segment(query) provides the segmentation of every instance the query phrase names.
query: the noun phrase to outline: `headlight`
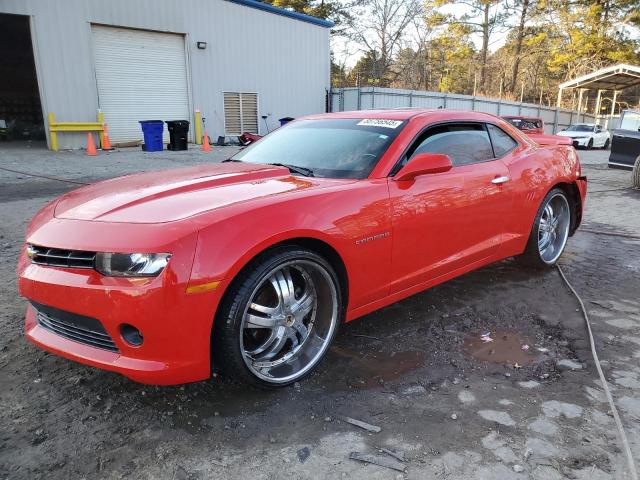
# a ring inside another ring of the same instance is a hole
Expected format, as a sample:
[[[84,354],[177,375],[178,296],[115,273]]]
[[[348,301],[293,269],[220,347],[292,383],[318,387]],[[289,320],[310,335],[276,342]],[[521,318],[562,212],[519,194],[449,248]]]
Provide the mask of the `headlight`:
[[[165,268],[171,256],[169,253],[133,253],[129,254],[117,253],[103,253],[99,252],[96,256],[95,265],[96,270],[106,276],[141,277],[151,277],[159,275],[161,271]]]

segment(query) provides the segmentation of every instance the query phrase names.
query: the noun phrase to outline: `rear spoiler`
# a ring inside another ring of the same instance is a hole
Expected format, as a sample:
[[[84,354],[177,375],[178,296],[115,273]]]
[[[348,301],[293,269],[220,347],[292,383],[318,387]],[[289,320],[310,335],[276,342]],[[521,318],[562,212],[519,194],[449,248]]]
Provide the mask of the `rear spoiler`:
[[[528,136],[535,142],[542,146],[549,145],[566,145],[570,146],[574,144],[572,138],[556,135],[529,134]]]

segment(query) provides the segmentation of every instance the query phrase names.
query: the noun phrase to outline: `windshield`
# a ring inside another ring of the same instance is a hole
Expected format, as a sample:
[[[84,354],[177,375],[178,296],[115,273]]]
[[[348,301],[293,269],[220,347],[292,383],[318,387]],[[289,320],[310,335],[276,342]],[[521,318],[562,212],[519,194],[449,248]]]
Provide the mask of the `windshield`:
[[[231,160],[253,163],[272,164],[276,163],[290,166],[293,174],[303,174],[303,169],[316,177],[339,178],[353,178],[362,179],[368,176],[383,154],[407,122],[396,120],[370,119],[320,119],[318,120],[302,120],[290,123],[274,131],[258,142],[237,153]]]
[[[594,127],[592,126],[594,125],[587,125],[581,124],[583,125],[572,125],[567,128],[567,131],[588,132],[592,132]]]

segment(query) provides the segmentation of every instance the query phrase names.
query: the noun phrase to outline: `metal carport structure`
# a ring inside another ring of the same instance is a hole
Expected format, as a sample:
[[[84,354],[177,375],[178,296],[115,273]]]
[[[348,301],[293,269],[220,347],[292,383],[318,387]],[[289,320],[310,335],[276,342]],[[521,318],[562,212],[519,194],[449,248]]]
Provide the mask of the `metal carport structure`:
[[[610,66],[562,83],[558,86],[557,107],[561,106],[563,91],[569,89],[579,89],[578,106],[578,116],[582,109],[582,103],[583,95],[585,90],[597,90],[597,96],[594,115],[599,115],[601,103],[601,95],[603,91],[613,91],[613,97],[610,115],[614,116],[617,98],[619,91],[633,86],[640,85],[640,66],[624,64]]]

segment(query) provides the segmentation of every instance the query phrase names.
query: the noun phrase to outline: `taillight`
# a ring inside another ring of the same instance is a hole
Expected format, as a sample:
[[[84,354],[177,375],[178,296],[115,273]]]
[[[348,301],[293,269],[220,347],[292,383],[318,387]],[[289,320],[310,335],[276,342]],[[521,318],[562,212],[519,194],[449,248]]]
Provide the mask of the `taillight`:
[[[576,177],[582,177],[582,169],[580,160],[578,155],[576,152]]]

